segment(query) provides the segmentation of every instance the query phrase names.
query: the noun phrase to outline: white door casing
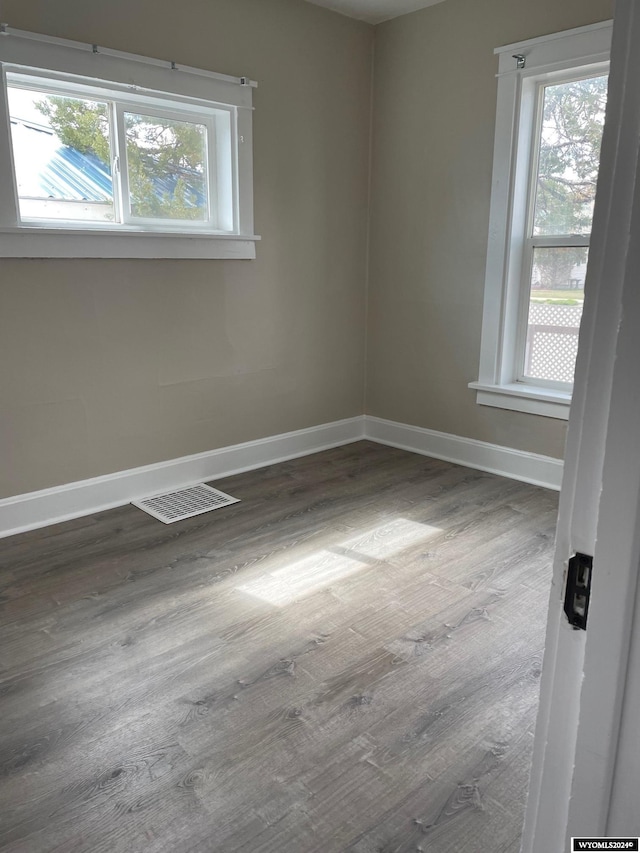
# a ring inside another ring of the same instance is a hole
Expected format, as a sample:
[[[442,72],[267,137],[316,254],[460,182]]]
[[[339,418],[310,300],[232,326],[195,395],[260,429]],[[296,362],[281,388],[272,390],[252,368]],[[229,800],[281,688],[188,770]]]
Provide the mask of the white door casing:
[[[640,544],[640,195],[638,157],[640,150],[640,53],[633,48],[640,43],[640,0],[618,0],[614,22],[607,114],[602,149],[583,316],[558,521],[558,529],[532,774],[522,845],[523,853],[563,853],[571,835],[638,834],[637,798],[630,798],[624,787],[633,779],[640,785],[640,760],[625,748],[639,739],[630,712],[633,695],[640,697],[640,611],[634,624]],[[587,632],[573,630],[562,612],[566,563],[577,550],[594,556],[592,591]],[[633,640],[634,655],[628,655]]]

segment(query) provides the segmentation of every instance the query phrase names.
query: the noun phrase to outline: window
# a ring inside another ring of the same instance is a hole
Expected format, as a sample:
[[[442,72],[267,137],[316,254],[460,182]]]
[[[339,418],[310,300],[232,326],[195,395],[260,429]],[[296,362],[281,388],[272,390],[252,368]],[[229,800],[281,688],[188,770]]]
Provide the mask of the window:
[[[560,418],[568,418],[577,349],[605,108],[611,25],[606,23],[500,48],[497,118],[479,380],[469,385],[477,391],[477,403]]]
[[[251,86],[247,81],[204,72],[88,46],[13,32],[0,40],[1,85],[0,104],[0,256],[119,257],[254,257],[251,138]]]

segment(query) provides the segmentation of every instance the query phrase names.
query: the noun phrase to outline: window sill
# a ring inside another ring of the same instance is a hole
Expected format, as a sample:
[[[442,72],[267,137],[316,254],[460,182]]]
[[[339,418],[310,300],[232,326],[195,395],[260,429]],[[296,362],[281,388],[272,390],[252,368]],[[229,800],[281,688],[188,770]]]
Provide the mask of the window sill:
[[[51,228],[22,226],[18,228],[0,228],[0,257],[11,258],[79,258],[186,259],[256,259],[255,244],[260,238],[254,235],[219,235],[169,232],[105,231],[85,229]]]
[[[568,420],[571,401],[571,393],[550,389],[537,388],[518,383],[495,385],[478,382],[471,382],[468,387],[477,391],[476,401],[479,405],[483,405],[533,414],[564,420]]]

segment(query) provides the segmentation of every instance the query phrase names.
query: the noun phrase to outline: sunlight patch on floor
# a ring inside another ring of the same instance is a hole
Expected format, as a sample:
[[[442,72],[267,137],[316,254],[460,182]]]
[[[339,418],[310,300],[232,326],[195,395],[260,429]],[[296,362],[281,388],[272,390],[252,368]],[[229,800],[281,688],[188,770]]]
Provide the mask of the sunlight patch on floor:
[[[350,538],[329,548],[319,550],[310,556],[264,574],[235,589],[277,606],[284,606],[327,587],[363,569],[374,567],[377,561],[385,560],[404,550],[427,540],[441,532],[439,528],[400,518],[384,524]]]
[[[399,518],[360,534],[342,543],[340,547],[377,560],[384,560],[441,532],[441,528],[405,519]]]

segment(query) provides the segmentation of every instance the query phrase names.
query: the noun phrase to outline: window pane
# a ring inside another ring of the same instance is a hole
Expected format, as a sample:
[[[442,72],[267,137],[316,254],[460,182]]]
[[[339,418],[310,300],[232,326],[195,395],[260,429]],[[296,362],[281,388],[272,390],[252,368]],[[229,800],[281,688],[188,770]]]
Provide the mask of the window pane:
[[[137,218],[191,221],[207,221],[209,217],[207,198],[207,130],[205,125],[189,122],[124,112],[131,216]]]
[[[545,87],[536,188],[534,223],[533,235],[590,234],[599,162],[599,157],[607,94],[607,76],[600,76],[587,79]]]
[[[57,220],[112,221],[114,217],[113,192],[110,166],[108,109],[106,104],[81,98],[56,96],[36,91],[8,86],[8,95],[13,151],[21,218],[53,219]]]
[[[588,247],[564,247],[560,248],[534,248],[524,372],[527,378],[548,380],[569,383],[573,382],[584,296],[584,286],[588,256]]]

